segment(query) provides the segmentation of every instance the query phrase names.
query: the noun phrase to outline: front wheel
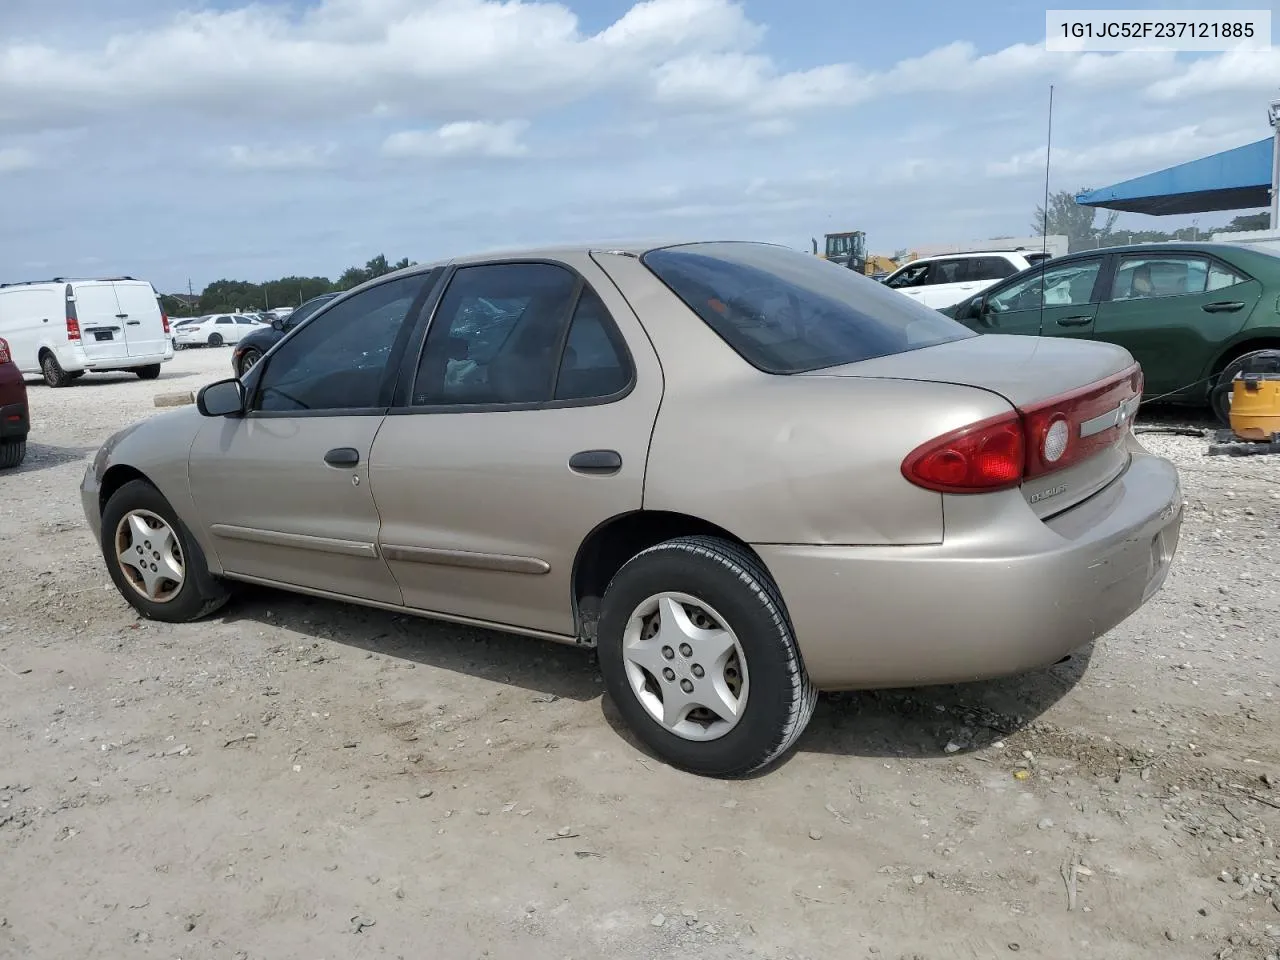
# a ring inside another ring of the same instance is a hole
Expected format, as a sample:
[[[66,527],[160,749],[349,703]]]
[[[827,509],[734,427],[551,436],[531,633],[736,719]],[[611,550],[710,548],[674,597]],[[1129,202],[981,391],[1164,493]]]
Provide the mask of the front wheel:
[[[103,511],[101,549],[111,578],[124,599],[144,617],[171,623],[191,622],[206,616],[224,605],[230,597],[226,586],[211,575],[198,544],[161,493],[145,480],[135,480],[124,485],[112,495]]]
[[[757,559],[741,546],[716,537],[675,538],[642,552],[622,567],[605,593],[598,630],[597,652],[608,693],[628,725],[663,761],[696,774],[720,777],[742,777],[763,769],[788,752],[810,721],[818,694],[808,679],[779,590]]]
[[[241,356],[237,372],[238,377],[243,378],[257,363],[262,358],[262,353],[254,348],[247,348]]]
[[[153,364],[144,367],[136,368],[135,372],[139,379],[146,380],[153,380],[159,378],[161,371],[161,364]]]

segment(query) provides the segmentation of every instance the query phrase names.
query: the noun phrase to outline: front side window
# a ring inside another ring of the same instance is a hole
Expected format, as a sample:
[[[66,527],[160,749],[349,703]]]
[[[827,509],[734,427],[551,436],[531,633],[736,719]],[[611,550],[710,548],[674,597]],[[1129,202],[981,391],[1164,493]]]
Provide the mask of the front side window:
[[[742,358],[765,372],[780,374],[800,373],[913,350],[978,335],[957,322],[848,269],[786,248],[757,243],[707,242],[655,249],[645,254],[641,261]]]
[[[970,261],[966,259],[948,259],[934,262],[928,281],[929,285],[940,284],[946,284],[964,282],[968,277],[968,269]]]
[[[885,285],[895,289],[901,289],[927,285],[933,282],[930,276],[932,263],[913,263],[903,268],[885,281]]]
[[[373,409],[388,405],[384,389],[388,364],[406,333],[409,310],[427,286],[431,273],[423,272],[375,286],[344,301],[283,343],[274,351],[258,384],[255,410],[278,412]]]
[[[1205,293],[1210,267],[1210,261],[1205,257],[1144,255],[1123,257],[1117,269],[1111,292],[1112,299],[1123,300],[1178,296]]]
[[[1046,307],[1083,305],[1091,302],[1093,291],[1102,263],[1100,258],[1045,267],[991,295],[986,302],[986,308],[998,313],[1019,310],[1039,309],[1042,305]]]
[[[547,263],[505,263],[462,267],[455,272],[431,322],[414,387],[413,405],[525,404],[550,401],[560,360],[563,336],[578,289],[578,277],[567,268]]]

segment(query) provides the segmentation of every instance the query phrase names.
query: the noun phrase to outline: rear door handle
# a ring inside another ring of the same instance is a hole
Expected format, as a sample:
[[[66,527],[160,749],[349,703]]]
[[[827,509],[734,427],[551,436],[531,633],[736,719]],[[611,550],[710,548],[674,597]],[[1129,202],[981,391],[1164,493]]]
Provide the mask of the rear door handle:
[[[1209,313],[1230,312],[1235,312],[1241,310],[1245,305],[1243,302],[1234,301],[1230,302],[1217,302],[1204,305],[1201,310]]]
[[[1092,322],[1094,318],[1091,316],[1075,316],[1057,319],[1056,323],[1060,326],[1066,327],[1083,326]]]
[[[592,474],[612,474],[618,472],[622,466],[622,458],[618,452],[611,450],[590,450],[574,454],[569,460],[569,468],[577,473]]]
[[[142,321],[129,320],[128,322],[127,320],[127,325],[140,325]]]
[[[358,465],[360,461],[360,454],[356,449],[348,447],[330,449],[324,456],[324,463],[334,467],[353,467]]]

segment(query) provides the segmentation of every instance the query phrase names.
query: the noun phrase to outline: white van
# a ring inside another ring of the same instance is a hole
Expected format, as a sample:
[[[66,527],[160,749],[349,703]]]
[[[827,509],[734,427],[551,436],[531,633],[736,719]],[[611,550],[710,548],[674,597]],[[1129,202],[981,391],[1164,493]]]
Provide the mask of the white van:
[[[141,379],[157,379],[163,363],[173,358],[174,351],[168,321],[161,308],[156,292],[150,283],[125,276],[118,278],[0,284],[0,336],[7,340],[15,363],[24,374],[40,374],[50,387],[63,387],[87,372],[132,371]]]

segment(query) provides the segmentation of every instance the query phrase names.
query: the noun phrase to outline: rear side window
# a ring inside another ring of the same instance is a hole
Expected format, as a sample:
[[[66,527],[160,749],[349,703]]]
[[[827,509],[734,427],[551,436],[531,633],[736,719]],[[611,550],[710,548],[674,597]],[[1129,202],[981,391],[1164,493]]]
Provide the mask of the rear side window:
[[[966,279],[970,281],[984,281],[1004,279],[1019,271],[1006,257],[978,257],[970,260],[970,270]]]
[[[643,263],[747,362],[770,374],[795,374],[890,355],[976,336],[963,325],[842,266],[783,247],[743,242],[711,242],[660,248],[643,255]]]

